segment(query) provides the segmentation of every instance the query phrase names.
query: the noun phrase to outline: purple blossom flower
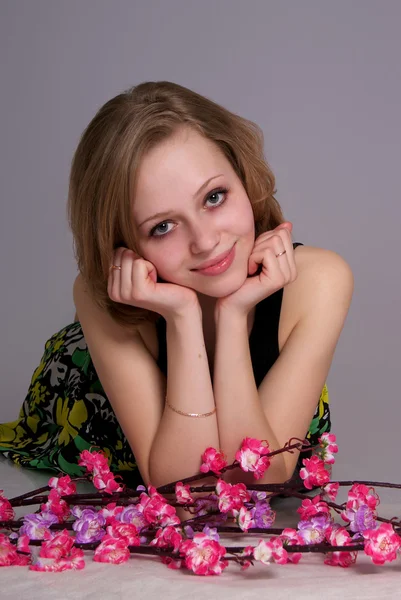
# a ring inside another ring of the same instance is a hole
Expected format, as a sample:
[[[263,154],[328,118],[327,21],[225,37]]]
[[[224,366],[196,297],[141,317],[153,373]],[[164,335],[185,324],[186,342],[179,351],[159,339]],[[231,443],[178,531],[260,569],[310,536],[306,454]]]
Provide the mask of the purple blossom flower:
[[[193,529],[190,525],[185,525],[184,528],[183,527],[187,539],[193,539],[195,533]]]
[[[251,509],[251,514],[254,524],[250,527],[264,528],[272,527],[270,526],[274,523],[275,517],[275,512],[271,508],[269,501],[265,500],[258,500],[255,504],[254,508]]]
[[[196,516],[202,516],[218,510],[218,498],[216,494],[211,494],[205,498],[197,498],[193,506]]]
[[[72,526],[73,530],[77,532],[76,537],[76,543],[91,543],[99,541],[103,538],[106,533],[104,527],[106,523],[106,519],[95,510],[89,509],[84,509],[82,512],[81,517],[74,522]]]
[[[19,531],[20,535],[26,534],[31,540],[43,540],[45,532],[49,530],[50,525],[58,523],[58,519],[56,515],[48,512],[44,512],[39,514],[28,514],[24,516],[23,523]]]
[[[351,531],[356,532],[360,532],[364,531],[368,529],[376,529],[377,525],[374,513],[367,505],[360,505],[357,510],[346,510],[345,513],[347,517],[350,521],[350,527]]]
[[[208,538],[217,542],[221,541],[220,540],[220,537],[218,533],[216,528],[212,528],[207,525],[205,525],[205,526],[202,531],[202,532],[208,536]]]
[[[257,490],[253,490],[251,491],[250,492],[250,498],[252,502],[256,503],[261,500],[263,500],[266,498],[267,494],[266,492]]]
[[[324,540],[325,536],[325,530],[330,527],[333,521],[332,516],[325,514],[318,516],[314,516],[307,520],[303,520],[299,521],[298,526],[299,533],[306,544],[320,543]]]
[[[143,514],[143,507],[140,505],[131,505],[124,507],[124,510],[119,513],[116,518],[124,523],[129,523],[135,525],[139,532],[145,527],[148,527],[149,525]]]

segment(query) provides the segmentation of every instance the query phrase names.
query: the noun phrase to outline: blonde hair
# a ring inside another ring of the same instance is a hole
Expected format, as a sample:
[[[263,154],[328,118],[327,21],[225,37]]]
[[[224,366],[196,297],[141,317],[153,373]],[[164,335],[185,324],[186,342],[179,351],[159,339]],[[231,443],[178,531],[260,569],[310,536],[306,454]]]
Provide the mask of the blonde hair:
[[[250,200],[254,214],[256,235],[274,228],[283,221],[282,211],[274,196],[275,178],[264,157],[262,132],[256,124],[233,113],[197,93],[175,83],[164,81],[142,83],[115,97],[102,106],[84,132],[73,157],[70,178],[68,205],[68,217],[74,240],[74,249],[79,269],[96,303],[111,314],[116,321],[127,326],[135,326],[144,321],[157,319],[158,315],[145,310],[114,302],[108,296],[107,283],[114,250],[120,245],[137,251],[132,216],[132,197],[137,169],[144,154],[154,145],[170,136],[181,126],[189,126],[217,144],[231,164],[242,183]]]

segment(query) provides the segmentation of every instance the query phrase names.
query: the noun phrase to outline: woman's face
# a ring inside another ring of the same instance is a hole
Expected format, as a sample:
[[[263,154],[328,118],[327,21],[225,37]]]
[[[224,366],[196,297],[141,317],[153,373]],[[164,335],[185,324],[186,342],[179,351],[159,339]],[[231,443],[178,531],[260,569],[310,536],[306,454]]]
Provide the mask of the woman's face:
[[[172,136],[154,147],[144,157],[139,168],[133,203],[133,216],[137,230],[139,251],[144,258],[152,263],[163,280],[190,288],[202,294],[215,297],[224,297],[240,288],[248,275],[248,260],[255,241],[254,219],[251,205],[243,185],[227,159],[216,145],[190,128],[181,128]]]

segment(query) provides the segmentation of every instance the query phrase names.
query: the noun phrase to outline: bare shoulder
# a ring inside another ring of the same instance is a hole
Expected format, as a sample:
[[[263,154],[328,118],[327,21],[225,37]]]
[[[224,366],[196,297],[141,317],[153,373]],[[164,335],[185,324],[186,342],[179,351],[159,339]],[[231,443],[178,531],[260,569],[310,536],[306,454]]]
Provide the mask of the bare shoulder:
[[[283,303],[283,314],[288,334],[301,319],[312,317],[320,312],[340,321],[345,319],[351,302],[354,284],[352,270],[344,258],[336,252],[326,249],[308,246],[300,246],[295,249],[295,259],[297,270],[297,278],[284,288]]]
[[[308,246],[298,246],[295,251],[295,258],[298,274],[296,281],[298,281],[298,286],[307,284],[309,282],[315,282],[319,287],[327,285],[338,285],[346,291],[353,288],[353,275],[350,267],[343,257],[334,251],[326,249]]]

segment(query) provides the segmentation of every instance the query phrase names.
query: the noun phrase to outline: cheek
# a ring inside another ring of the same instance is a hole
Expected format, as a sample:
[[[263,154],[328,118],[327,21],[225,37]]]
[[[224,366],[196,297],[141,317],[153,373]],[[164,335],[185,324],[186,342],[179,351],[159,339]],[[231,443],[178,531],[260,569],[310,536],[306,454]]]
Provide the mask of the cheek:
[[[233,208],[233,209],[230,213],[230,226],[235,233],[246,238],[254,241],[255,237],[255,232],[254,217],[251,205],[247,197],[240,199]]]
[[[166,239],[167,240],[154,241],[141,248],[142,255],[145,259],[153,264],[161,278],[170,281],[174,281],[174,274],[178,271],[181,261],[182,253],[177,246],[177,245]]]

